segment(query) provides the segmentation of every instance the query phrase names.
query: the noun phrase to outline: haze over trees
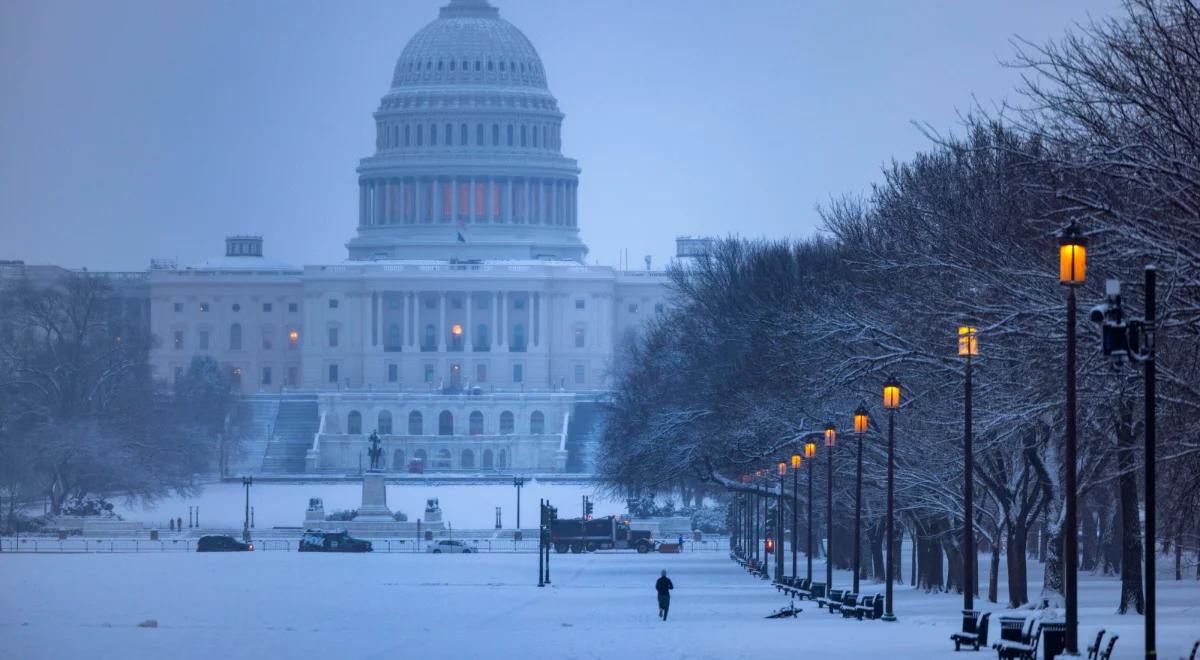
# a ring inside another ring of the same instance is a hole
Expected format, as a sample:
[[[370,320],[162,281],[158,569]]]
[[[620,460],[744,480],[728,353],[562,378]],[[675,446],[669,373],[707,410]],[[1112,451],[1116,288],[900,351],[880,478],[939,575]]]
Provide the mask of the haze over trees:
[[[895,375],[903,385],[902,407],[897,413],[897,522],[916,542],[917,584],[929,591],[958,591],[979,580],[961,576],[964,363],[956,354],[956,328],[964,323],[978,327],[980,354],[974,365],[976,536],[992,554],[986,588],[989,600],[999,599],[998,562],[1008,562],[1007,604],[1061,600],[1062,578],[1065,292],[1058,282],[1056,232],[1074,219],[1089,238],[1089,280],[1079,291],[1081,312],[1102,301],[1105,278],[1120,278],[1127,312],[1141,313],[1141,268],[1154,263],[1159,269],[1158,363],[1159,367],[1159,550],[1174,549],[1179,573],[1200,547],[1195,511],[1200,504],[1200,135],[1200,8],[1186,0],[1134,0],[1121,19],[1086,24],[1055,44],[1019,44],[1013,63],[1028,72],[1021,105],[996,116],[976,112],[958,136],[935,139],[926,152],[886,168],[882,182],[865,195],[835,199],[822,207],[823,235],[794,241],[723,240],[706,256],[672,270],[677,303],[632,347],[632,357],[620,365],[600,469],[614,487],[640,493],[705,488],[737,492],[743,475],[788,459],[804,436],[832,421],[843,431],[835,453],[835,563],[850,568],[855,469],[850,414],[863,401],[873,414],[865,442],[863,567],[869,576],[882,577],[886,417],[879,404],[884,379]],[[1140,371],[1102,358],[1097,325],[1079,322],[1079,473],[1081,569],[1121,575],[1120,611],[1141,611],[1142,380]],[[1042,594],[1027,594],[1026,558],[1032,555],[1046,561]],[[822,446],[817,456],[819,493],[828,453]],[[817,519],[823,519],[824,497],[818,498]]]

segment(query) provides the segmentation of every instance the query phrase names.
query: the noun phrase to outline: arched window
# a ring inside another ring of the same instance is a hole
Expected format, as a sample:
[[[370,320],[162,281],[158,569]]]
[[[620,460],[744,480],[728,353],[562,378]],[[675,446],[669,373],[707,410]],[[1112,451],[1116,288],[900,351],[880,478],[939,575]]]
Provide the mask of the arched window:
[[[424,124],[418,124],[417,127],[416,143],[418,147],[423,146],[424,134]]]
[[[514,128],[511,124],[507,126],[507,146],[513,146],[514,142]]]
[[[539,147],[539,127],[535,126],[534,127],[532,138],[532,145],[535,149]]]
[[[474,411],[470,413],[469,420],[469,435],[483,435],[483,414],[479,411]]]
[[[492,146],[499,146],[500,142],[499,124],[493,124],[492,129]]]
[[[423,344],[423,348],[430,349],[437,345],[436,329],[433,324],[428,324],[425,329],[425,335]]]
[[[393,323],[388,326],[388,330],[386,344],[385,348],[390,349],[396,349],[400,348],[402,343],[400,325]]]
[[[498,455],[497,467],[500,469],[504,469],[507,468],[507,453],[505,449],[500,449]]]
[[[476,146],[483,146],[484,142],[484,125],[481,123],[477,124],[476,131]]]
[[[511,346],[515,350],[520,351],[524,351],[526,347],[525,330],[523,324],[517,324],[513,326]]]
[[[407,147],[411,146],[411,126],[407,124],[404,127],[404,146]]]
[[[401,449],[395,449],[393,456],[392,469],[395,471],[406,471],[407,467],[405,463],[405,452]]]
[[[514,417],[512,411],[503,411],[500,416],[499,432],[503,435],[512,434],[514,431]]]
[[[436,469],[451,469],[451,452],[447,449],[441,449],[437,451],[433,467]]]
[[[520,147],[527,147],[527,126],[522,124],[520,131]]]
[[[446,146],[453,146],[453,128],[452,124],[447,123],[445,127],[445,140]]]
[[[445,410],[439,414],[438,427],[438,434],[444,436],[454,435],[454,424],[452,412]]]
[[[413,457],[415,461],[419,461],[423,464],[427,463],[428,459],[426,451],[423,449],[417,449],[414,453]]]
[[[468,449],[465,449],[461,452],[460,469],[473,469],[475,466],[474,459],[474,455],[472,451]]]
[[[530,421],[530,433],[534,435],[540,435],[545,433],[545,419],[544,414],[540,411],[535,411],[531,414]]]
[[[362,434],[362,414],[358,411],[351,411],[348,416],[347,421],[347,433],[353,435],[358,435]]]
[[[408,435],[423,435],[423,417],[421,412],[413,410],[408,417]]]
[[[378,413],[377,426],[377,432],[382,435],[391,435],[393,431],[392,424],[392,416],[390,411],[385,410]]]
[[[463,123],[465,124],[461,124],[460,131],[460,146],[467,146],[469,143],[469,132],[467,124]]]
[[[430,146],[438,146],[438,133],[436,124],[430,124]]]
[[[242,346],[242,328],[240,323],[233,323],[230,327],[229,341],[230,349],[233,350],[241,350]]]
[[[482,462],[481,467],[485,469],[492,469],[494,466],[494,462],[493,453],[491,449],[485,449],[482,456]]]

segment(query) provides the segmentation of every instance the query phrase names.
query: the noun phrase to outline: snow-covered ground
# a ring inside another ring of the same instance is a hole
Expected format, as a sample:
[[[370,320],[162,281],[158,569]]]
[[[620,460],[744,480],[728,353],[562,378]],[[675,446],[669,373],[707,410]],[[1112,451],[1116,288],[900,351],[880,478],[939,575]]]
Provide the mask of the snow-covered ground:
[[[537,588],[535,555],[334,555],[257,552],[240,554],[0,555],[0,637],[5,657],[33,660],[44,658],[199,658],[381,658],[525,658],[755,659],[795,655],[832,660],[868,658],[956,658],[947,636],[959,626],[960,596],[923,594],[903,585],[896,590],[897,623],[843,621],[808,603],[797,619],[769,620],[762,617],[787,602],[772,587],[740,570],[724,554],[638,555],[632,553],[552,556],[550,587]],[[1115,580],[1082,576],[1081,638],[1092,636],[1100,625],[1120,634],[1114,659],[1141,658],[1142,617],[1114,615],[1118,586]],[[1174,660],[1200,635],[1200,582],[1160,581],[1160,658]],[[669,621],[657,619],[653,584],[659,570],[666,568],[676,587]],[[157,620],[156,629],[136,626],[147,619]],[[840,572],[834,579],[845,585],[849,576]]]
[[[504,528],[511,528],[515,525],[516,489],[510,484],[447,484],[441,485],[393,484],[387,486],[388,505],[394,511],[402,511],[413,521],[423,516],[426,499],[438,497],[444,520],[456,529],[488,529],[494,527],[496,506],[501,507]],[[337,483],[275,483],[265,482],[251,486],[251,504],[255,510],[256,527],[261,531],[276,526],[301,526],[310,496],[323,498],[326,513],[359,507],[361,500],[361,484],[353,482]],[[188,506],[200,507],[200,520],[204,527],[241,528],[243,519],[245,491],[240,483],[224,482],[205,485],[201,493],[193,498],[170,497],[148,506],[115,500],[116,512],[127,519],[165,528],[167,519],[177,517],[188,521]],[[578,516],[583,494],[593,497],[596,515],[624,513],[626,502],[609,499],[589,484],[558,484],[529,480],[523,488],[521,495],[521,521],[523,527],[536,527],[539,498],[549,498],[563,516]]]

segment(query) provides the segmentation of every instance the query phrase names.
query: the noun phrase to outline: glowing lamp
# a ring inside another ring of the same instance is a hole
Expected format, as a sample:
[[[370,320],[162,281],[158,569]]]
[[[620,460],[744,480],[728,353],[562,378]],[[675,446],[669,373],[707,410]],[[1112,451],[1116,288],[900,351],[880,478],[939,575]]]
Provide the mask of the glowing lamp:
[[[853,426],[855,434],[863,434],[867,432],[869,421],[869,416],[868,412],[864,406],[860,405],[854,414],[853,421]]]
[[[451,328],[451,333],[457,337],[463,335],[463,327],[459,324],[454,324]]]
[[[292,329],[289,333],[289,342],[293,345],[297,344],[299,335],[298,331]]]
[[[766,552],[769,553],[773,552],[774,548],[774,540],[771,538],[767,538],[765,543],[766,547]]]
[[[837,432],[833,424],[827,424],[824,430],[825,446],[832,447],[835,445]]]
[[[805,458],[811,459],[815,457],[817,447],[815,442],[809,442],[805,444],[804,454]]]
[[[900,398],[900,382],[894,378],[890,378],[884,383],[883,396],[885,409],[893,410],[899,408]]]
[[[799,454],[795,454],[791,456],[791,466],[794,471],[800,468],[802,464],[802,458]]]
[[[1062,230],[1059,235],[1060,283],[1067,285],[1077,285],[1083,283],[1086,276],[1086,239],[1073,220],[1070,225]]]
[[[962,357],[972,357],[978,355],[977,336],[977,328],[972,326],[960,326],[958,329],[958,355]]]
[[[779,476],[785,476],[787,469],[787,462],[778,462],[778,472]]]

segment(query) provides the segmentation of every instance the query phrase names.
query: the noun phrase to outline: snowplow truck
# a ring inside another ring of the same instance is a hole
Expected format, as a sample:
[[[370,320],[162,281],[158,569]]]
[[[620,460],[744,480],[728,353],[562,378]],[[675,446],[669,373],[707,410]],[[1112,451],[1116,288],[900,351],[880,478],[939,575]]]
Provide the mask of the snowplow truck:
[[[551,522],[550,540],[555,550],[560,554],[569,551],[573,553],[589,552],[602,549],[632,549],[644,554],[655,548],[649,530],[632,530],[628,522],[615,516],[608,516],[603,518],[587,519],[557,519]]]

